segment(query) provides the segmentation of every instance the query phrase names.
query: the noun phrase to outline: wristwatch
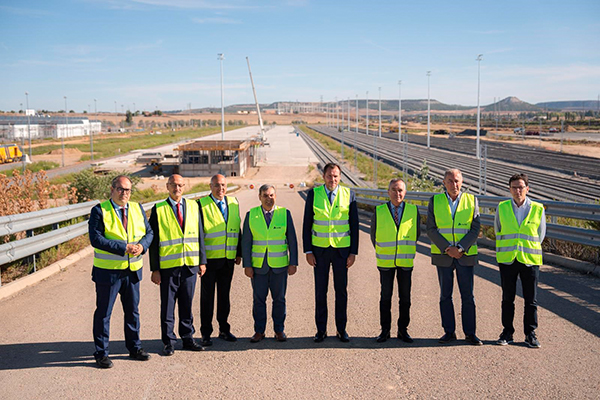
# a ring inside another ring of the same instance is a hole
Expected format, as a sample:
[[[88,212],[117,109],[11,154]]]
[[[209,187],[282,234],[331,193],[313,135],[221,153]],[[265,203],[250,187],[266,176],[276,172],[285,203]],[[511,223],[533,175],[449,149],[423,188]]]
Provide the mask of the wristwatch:
[[[460,245],[457,245],[458,249],[458,250],[461,254],[465,252],[464,248]]]

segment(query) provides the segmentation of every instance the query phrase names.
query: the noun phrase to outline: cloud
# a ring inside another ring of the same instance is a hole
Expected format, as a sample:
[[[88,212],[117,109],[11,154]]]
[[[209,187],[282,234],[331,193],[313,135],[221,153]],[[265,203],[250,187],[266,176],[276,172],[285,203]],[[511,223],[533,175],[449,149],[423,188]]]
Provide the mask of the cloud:
[[[172,8],[193,9],[243,9],[256,8],[259,6],[250,6],[246,0],[230,0],[229,4],[220,1],[202,0],[130,0],[133,2],[147,5],[168,7]]]
[[[367,44],[375,48],[386,51],[386,52],[390,53],[394,52],[391,49],[387,48],[376,43],[371,40],[365,39],[363,39],[362,42]]]
[[[220,17],[211,17],[207,18],[192,18],[193,23],[204,24],[241,24],[241,21],[235,20],[230,18]]]
[[[518,78],[527,79],[534,78],[549,83],[555,82],[582,81],[596,79],[600,79],[600,66],[596,65],[582,64],[573,64],[571,65],[558,65],[534,67],[515,65],[506,67],[494,72],[494,76],[510,79]]]

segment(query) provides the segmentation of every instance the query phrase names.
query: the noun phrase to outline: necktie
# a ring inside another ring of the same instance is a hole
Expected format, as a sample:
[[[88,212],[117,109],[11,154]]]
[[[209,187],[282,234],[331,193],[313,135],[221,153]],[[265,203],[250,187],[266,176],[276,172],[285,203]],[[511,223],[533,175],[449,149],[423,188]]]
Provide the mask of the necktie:
[[[329,196],[328,196],[330,204],[334,203],[333,202],[333,191],[331,191],[330,193],[329,191]]]
[[[265,216],[267,227],[269,227],[272,219],[272,212],[267,212],[266,211]]]
[[[177,216],[178,222],[181,228],[183,229],[183,218],[181,206],[181,203],[177,203]]]
[[[225,206],[224,201],[220,201],[219,203],[219,207],[223,216],[224,220],[225,218]]]
[[[399,207],[393,207],[394,211],[393,215],[396,226],[400,225],[399,224],[398,211]]]
[[[127,231],[127,227],[128,223],[126,212],[126,208],[122,207],[121,206],[122,222],[124,228],[126,232]]]

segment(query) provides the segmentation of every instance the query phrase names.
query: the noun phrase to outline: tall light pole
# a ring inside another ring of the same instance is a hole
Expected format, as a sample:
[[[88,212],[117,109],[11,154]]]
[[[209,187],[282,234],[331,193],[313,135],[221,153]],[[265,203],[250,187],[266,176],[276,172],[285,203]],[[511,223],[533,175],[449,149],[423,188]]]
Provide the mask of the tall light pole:
[[[366,134],[368,137],[369,133],[369,101],[368,96],[369,92],[367,90],[366,92]]]
[[[480,64],[483,55],[479,54],[476,59],[478,63],[478,75],[477,98],[477,122],[476,143],[476,155],[477,159],[481,159],[480,150]]]
[[[355,169],[357,169],[357,153],[356,146],[358,130],[359,120],[359,106],[358,95],[356,95],[356,123],[354,141],[354,151],[355,159],[354,161],[355,165]]]
[[[379,94],[379,117],[378,115],[379,120],[378,135],[381,139],[382,131],[382,126],[381,107],[381,87],[378,88]]]
[[[402,116],[401,108],[401,87],[402,81],[400,80],[398,81],[399,89],[399,120],[398,118],[399,124],[398,128],[399,132],[398,139],[401,143],[401,114]]]
[[[26,110],[25,110],[27,117],[28,131],[29,151],[29,158],[30,162],[32,158],[32,144],[31,139],[30,120],[30,116],[28,112],[29,107],[28,104],[28,92],[25,92],[26,98]]]
[[[220,67],[221,89],[221,140],[224,140],[224,99],[223,78],[223,66],[224,54],[222,53],[218,53],[218,59],[220,62]]]
[[[427,71],[428,85],[428,100],[427,121],[427,147],[429,150],[430,146],[430,79],[431,71]]]
[[[92,162],[94,160],[93,145],[93,130],[94,129],[90,128],[90,154]],[[98,100],[94,99],[95,109],[95,118],[97,118],[97,101]]]
[[[115,114],[117,118],[117,123],[118,121],[118,116],[117,105],[117,101],[114,101],[115,109]],[[116,122],[115,125],[116,126],[117,126]],[[120,126],[120,123],[119,124]]]
[[[23,154],[25,150],[24,148],[25,146],[25,137],[24,132],[21,131],[21,129],[18,130],[21,132],[21,138],[22,164],[23,174],[25,173],[26,167],[26,158],[24,154]],[[20,103],[20,110],[23,110],[23,103]]]
[[[62,151],[61,155],[62,159],[62,167],[66,166],[65,165],[64,152],[64,138],[65,134],[64,132],[61,136],[61,147]],[[68,116],[67,97],[68,96],[64,96],[65,103],[66,123],[66,134],[68,134],[68,125],[69,127],[68,121],[69,123]]]

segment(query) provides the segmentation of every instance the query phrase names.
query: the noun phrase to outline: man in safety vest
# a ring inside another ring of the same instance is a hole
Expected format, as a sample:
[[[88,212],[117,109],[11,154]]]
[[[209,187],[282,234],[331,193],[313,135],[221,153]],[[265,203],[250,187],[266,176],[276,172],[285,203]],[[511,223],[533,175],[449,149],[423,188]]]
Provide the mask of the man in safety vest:
[[[264,339],[267,321],[266,300],[269,291],[271,292],[273,326],[276,340],[282,342],[288,340],[284,330],[284,324],[286,316],[286,304],[285,297],[287,285],[287,276],[295,274],[297,270],[298,258],[297,241],[291,213],[287,209],[275,205],[276,198],[275,187],[264,183],[259,190],[259,198],[261,205],[250,210],[245,216],[242,240],[243,263],[245,275],[252,279],[253,301],[254,334],[249,342],[256,343]]]
[[[390,338],[391,322],[391,305],[395,275],[398,282],[399,301],[398,338],[407,343],[414,342],[407,330],[410,321],[411,287],[413,266],[416,253],[416,243],[420,235],[420,218],[417,206],[403,202],[406,192],[406,185],[402,179],[396,178],[390,181],[388,188],[389,201],[376,207],[376,211],[372,217],[370,234],[372,243],[376,250],[376,259],[380,277],[381,291],[380,304],[380,314],[381,334],[375,339],[379,344]]]
[[[461,193],[463,179],[461,171],[456,168],[445,171],[443,183],[447,192],[434,195],[429,202],[426,229],[431,242],[431,252],[432,262],[437,268],[440,290],[440,308],[442,323],[445,334],[439,339],[440,343],[446,344],[456,339],[455,328],[455,317],[452,297],[455,269],[461,297],[462,325],[467,343],[474,345],[483,345],[481,341],[476,335],[476,312],[473,292],[474,272],[474,267],[477,263],[477,247],[476,243],[480,228],[480,218],[477,198],[470,193]]]
[[[325,184],[321,186],[316,187],[308,193],[305,205],[303,225],[303,244],[308,264],[314,267],[315,283],[315,317],[317,329],[314,341],[318,343],[323,341],[327,336],[327,296],[330,266],[333,270],[335,297],[335,320],[338,339],[343,342],[348,342],[349,338],[346,331],[347,317],[347,291],[348,269],[354,264],[358,249],[359,232],[358,211],[354,192],[346,187],[339,186],[341,170],[338,164],[328,163],[324,168],[323,176]]]
[[[149,222],[155,235],[149,251],[152,282],[160,286],[161,312],[161,339],[164,346],[163,353],[166,357],[173,355],[176,336],[174,332],[176,303],[178,303],[179,325],[179,334],[182,339],[184,350],[200,351],[204,348],[193,339],[194,330],[193,322],[192,303],[198,275],[202,276],[206,269],[206,255],[203,236],[203,226],[197,202],[182,198],[185,185],[184,179],[178,174],[170,176],[166,185],[169,195],[167,199],[158,203],[152,208]]]
[[[139,287],[142,276],[142,256],[149,247],[153,239],[153,233],[141,204],[129,201],[132,189],[132,183],[129,177],[120,174],[111,181],[111,198],[94,207],[91,211],[89,222],[89,236],[91,244],[94,248],[92,279],[95,283],[96,293],[96,308],[93,319],[93,336],[96,350],[94,356],[99,368],[111,368],[113,364],[109,357],[109,334],[111,313],[118,294],[120,295],[124,311],[125,342],[130,358],[143,361],[149,360],[150,356],[142,347],[139,332],[140,325],[138,308],[140,295]]]
[[[234,268],[234,264],[239,265],[241,261],[241,221],[239,211],[239,203],[235,197],[226,196],[227,188],[226,178],[222,175],[218,174],[212,177],[210,183],[211,194],[198,200],[203,227],[207,261],[205,274],[201,277],[201,293],[200,306],[202,346],[212,346],[211,335],[213,331],[212,323],[213,319],[215,298],[215,286],[217,291],[217,309],[216,318],[219,324],[219,338],[232,343],[238,339],[231,333],[228,318],[230,311],[230,291]]]
[[[507,200],[499,203],[496,213],[494,226],[496,235],[496,257],[500,271],[502,291],[502,318],[503,330],[497,343],[502,346],[513,342],[513,335],[515,331],[513,324],[515,309],[514,302],[518,277],[520,276],[521,280],[524,302],[524,317],[523,321],[526,345],[535,349],[541,347],[534,330],[538,327],[537,304],[537,284],[539,277],[539,269],[542,264],[542,244],[546,231],[545,211],[542,204],[531,201],[527,195],[529,189],[528,178],[527,174],[515,174],[509,180],[509,184],[512,200]]]

